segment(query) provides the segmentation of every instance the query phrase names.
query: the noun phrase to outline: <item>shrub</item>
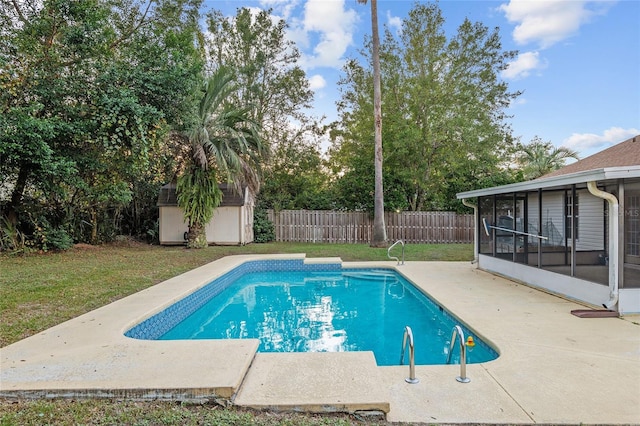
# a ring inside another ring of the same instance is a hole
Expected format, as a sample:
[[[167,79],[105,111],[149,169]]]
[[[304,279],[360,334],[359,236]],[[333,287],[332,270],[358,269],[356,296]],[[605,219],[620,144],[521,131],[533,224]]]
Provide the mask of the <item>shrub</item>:
[[[256,207],[254,211],[254,220],[253,224],[254,236],[254,242],[259,243],[266,243],[271,242],[275,240],[275,230],[274,225],[268,218],[266,209]]]
[[[66,230],[61,227],[57,227],[46,230],[47,234],[48,246],[49,249],[63,250],[67,250],[73,246],[73,241],[71,237]]]
[[[11,251],[17,253],[24,251],[25,247],[25,239],[23,234],[6,217],[2,217],[0,221],[0,251]]]
[[[62,226],[54,227],[51,226],[47,219],[42,217],[36,220],[32,219],[34,231],[32,237],[27,241],[27,245],[32,249],[46,252],[49,250],[66,250],[72,247],[73,243],[73,239]]]

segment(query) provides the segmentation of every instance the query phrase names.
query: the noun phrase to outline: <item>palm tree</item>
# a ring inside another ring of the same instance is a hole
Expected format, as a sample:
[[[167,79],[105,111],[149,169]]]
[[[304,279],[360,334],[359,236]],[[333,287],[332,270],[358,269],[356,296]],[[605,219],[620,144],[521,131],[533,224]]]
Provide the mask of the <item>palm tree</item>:
[[[374,128],[375,150],[374,170],[375,174],[374,218],[372,239],[370,245],[372,247],[387,247],[387,241],[386,230],[384,216],[383,178],[382,171],[383,156],[382,145],[382,123],[381,100],[381,88],[380,57],[379,52],[380,46],[377,13],[377,0],[371,0],[372,42],[373,77],[374,83]],[[366,4],[368,0],[356,0],[361,4]]]
[[[521,166],[524,177],[528,180],[537,178],[559,169],[565,165],[566,159],[570,158],[579,159],[578,153],[565,147],[556,147],[550,142],[544,142],[539,137],[535,137],[529,144],[520,146],[520,151],[517,155],[517,163]]]
[[[219,181],[230,183],[240,192],[243,186],[248,186],[253,192],[258,192],[260,179],[260,160],[266,153],[257,125],[250,117],[250,109],[233,107],[227,101],[236,88],[232,81],[232,76],[226,68],[219,68],[204,84],[202,98],[199,103],[195,123],[189,132],[183,136],[189,151],[182,171],[177,180],[177,201],[189,225],[187,246],[191,248],[201,248],[207,245],[205,227],[222,201],[222,193],[218,185]]]

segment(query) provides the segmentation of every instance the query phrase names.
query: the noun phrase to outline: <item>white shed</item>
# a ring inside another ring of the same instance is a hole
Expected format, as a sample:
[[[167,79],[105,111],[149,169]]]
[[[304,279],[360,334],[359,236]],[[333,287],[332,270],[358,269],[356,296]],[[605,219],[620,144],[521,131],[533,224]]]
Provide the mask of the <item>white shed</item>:
[[[222,203],[215,211],[213,218],[206,226],[207,240],[209,244],[220,245],[243,245],[254,241],[253,226],[254,198],[248,188],[244,187],[241,194],[236,193],[232,186],[221,184],[220,188],[223,193]],[[159,215],[159,237],[161,245],[178,245],[185,244],[188,225],[184,218],[182,210],[177,206],[176,183],[170,183],[162,186],[158,199]]]

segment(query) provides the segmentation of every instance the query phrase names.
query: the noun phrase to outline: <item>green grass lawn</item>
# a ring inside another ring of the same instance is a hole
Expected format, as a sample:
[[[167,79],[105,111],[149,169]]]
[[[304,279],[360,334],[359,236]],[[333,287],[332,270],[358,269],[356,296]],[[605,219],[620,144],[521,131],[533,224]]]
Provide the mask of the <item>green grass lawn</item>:
[[[228,255],[245,254],[306,253],[306,257],[339,257],[345,261],[362,261],[387,260],[387,250],[371,248],[367,245],[349,244],[313,244],[283,243],[253,244],[241,247],[228,247],[214,246],[199,250],[188,250],[182,247],[163,247],[132,243],[101,246],[80,246],[65,252],[26,255],[22,256],[0,254],[0,348],[199,266]],[[256,413],[178,405],[167,403],[137,404],[126,402],[83,401],[74,403],[67,401],[22,401],[18,403],[3,401],[0,407],[0,425],[45,424],[237,424],[351,424],[352,418],[341,416],[322,417],[289,415],[282,418]],[[469,261],[474,257],[471,244],[419,245],[407,244],[405,252],[406,261]],[[391,254],[400,257],[401,249],[397,246]],[[99,416],[91,416],[96,410]]]
[[[364,422],[355,416],[344,414],[327,414],[317,415],[311,414],[263,412],[234,408],[225,408],[213,405],[201,405],[151,401],[147,402],[91,400],[51,400],[29,401],[0,401],[0,426],[83,425],[107,425],[148,426],[153,425],[174,426],[198,426],[202,425],[215,426],[274,426],[278,425],[299,426],[317,426],[322,425],[341,426],[362,425]],[[383,421],[366,422],[366,425],[388,425]]]

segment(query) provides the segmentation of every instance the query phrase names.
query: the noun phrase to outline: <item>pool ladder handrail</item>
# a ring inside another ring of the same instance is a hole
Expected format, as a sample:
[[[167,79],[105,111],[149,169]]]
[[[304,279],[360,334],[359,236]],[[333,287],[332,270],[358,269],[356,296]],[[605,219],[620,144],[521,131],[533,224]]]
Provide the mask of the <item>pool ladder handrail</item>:
[[[407,343],[409,344],[409,377],[405,378],[406,383],[415,384],[419,383],[419,379],[416,378],[415,373],[414,346],[414,341],[412,331],[409,326],[405,326],[400,361],[400,365],[404,365],[405,352]]]
[[[459,325],[453,327],[451,341],[449,348],[446,364],[450,364],[451,357],[455,343],[456,337],[458,337],[460,342],[460,376],[456,377],[456,380],[461,383],[469,383],[470,379],[466,375],[466,342],[464,337],[464,333],[462,329]]]
[[[405,243],[401,240],[397,240],[396,242],[391,245],[388,249],[387,254],[389,259],[394,259],[397,261],[397,265],[404,264]],[[391,257],[390,252],[397,244],[401,244],[402,246],[402,262],[400,263],[400,259],[397,258],[399,257],[392,256]]]

